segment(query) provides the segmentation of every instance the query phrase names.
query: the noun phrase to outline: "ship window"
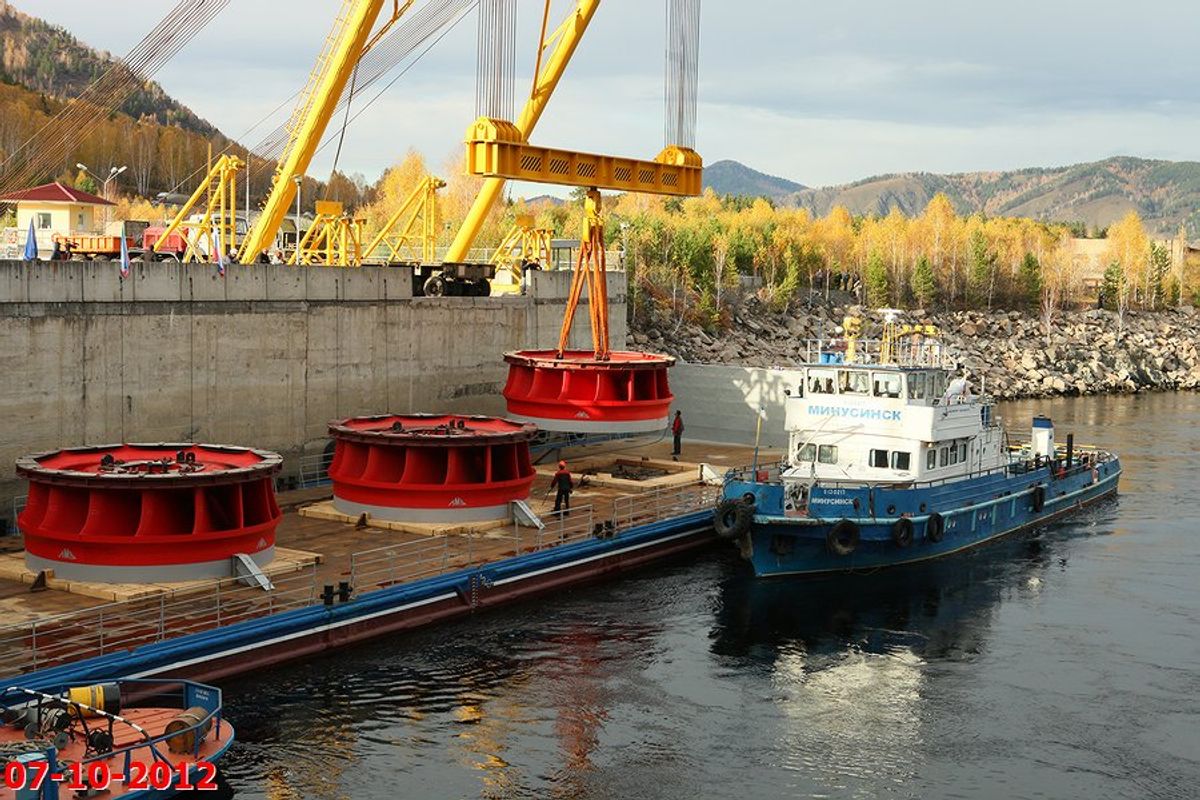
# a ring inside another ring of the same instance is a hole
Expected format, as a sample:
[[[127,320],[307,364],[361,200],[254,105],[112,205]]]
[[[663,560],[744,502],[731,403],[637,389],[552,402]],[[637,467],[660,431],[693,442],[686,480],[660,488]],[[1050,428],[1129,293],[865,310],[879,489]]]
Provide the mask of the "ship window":
[[[870,466],[877,468],[888,468],[888,451],[884,450],[874,449],[870,451]]]
[[[836,464],[838,460],[838,448],[834,445],[819,445],[818,458],[819,463],[830,464]]]
[[[927,470],[934,470],[937,466],[937,452],[936,448],[930,448],[927,453]]]
[[[967,441],[962,441],[959,446],[959,460],[965,462],[966,462],[967,458]]]
[[[910,469],[910,453],[901,451],[892,451],[892,468],[896,470],[906,471]]]
[[[807,388],[810,393],[817,394],[833,394],[835,373],[833,370],[824,370],[812,369],[807,372],[808,380]]]
[[[901,394],[901,376],[896,373],[873,373],[874,395],[880,397],[900,398]]]
[[[908,384],[908,394],[911,399],[924,399],[926,396],[926,373],[910,373],[907,380]]]
[[[842,393],[869,395],[869,377],[867,372],[855,370],[841,370],[839,373],[839,386]]]
[[[958,447],[952,443],[949,447],[949,464],[953,465],[958,463],[959,459],[958,457],[959,453]]]
[[[947,447],[940,447],[940,467],[946,467],[949,462],[949,453]]]
[[[801,445],[798,449],[798,460],[804,462],[813,462],[816,458],[816,445],[809,443]]]

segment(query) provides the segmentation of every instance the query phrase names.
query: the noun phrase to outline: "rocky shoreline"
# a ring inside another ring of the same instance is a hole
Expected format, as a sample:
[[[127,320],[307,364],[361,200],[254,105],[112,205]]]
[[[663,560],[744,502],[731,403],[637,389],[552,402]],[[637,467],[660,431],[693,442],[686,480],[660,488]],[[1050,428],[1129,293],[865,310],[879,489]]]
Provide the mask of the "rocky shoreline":
[[[904,322],[936,325],[961,364],[972,373],[972,383],[1000,399],[1123,393],[1162,390],[1194,390],[1200,388],[1200,314],[1190,307],[1156,312],[1126,312],[1122,331],[1115,312],[1100,310],[1068,311],[1057,315],[1049,338],[1041,321],[1031,314],[1014,311],[906,312]],[[802,363],[806,341],[837,336],[836,328],[848,313],[859,313],[865,321],[877,316],[855,306],[831,306],[793,313],[775,313],[752,301],[736,311],[731,329],[715,334],[656,310],[635,320],[629,332],[629,347],[668,353],[685,362],[787,367]],[[879,325],[867,324],[863,338],[879,338]]]

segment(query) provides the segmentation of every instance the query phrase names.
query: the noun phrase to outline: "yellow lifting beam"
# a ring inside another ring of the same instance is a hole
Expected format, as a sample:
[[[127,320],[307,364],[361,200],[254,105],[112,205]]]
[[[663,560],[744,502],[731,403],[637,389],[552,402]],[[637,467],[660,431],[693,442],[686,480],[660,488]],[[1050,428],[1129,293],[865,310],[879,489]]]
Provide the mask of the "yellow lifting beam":
[[[301,240],[288,263],[292,265],[308,266],[313,265],[343,267],[358,266],[362,261],[361,236],[365,220],[344,214],[342,204],[334,201],[318,200],[315,204],[317,215]]]
[[[237,248],[236,216],[237,201],[237,173],[245,164],[240,158],[226,154],[221,156],[210,168],[205,178],[182,207],[153,246],[154,252],[161,252],[171,236],[182,229],[182,236],[187,245],[183,258],[184,263],[200,260],[201,256],[209,258],[216,252],[218,239],[222,248],[229,251]],[[204,210],[199,221],[187,221],[203,200]],[[207,247],[206,251],[199,248],[202,241]]]
[[[694,150],[673,145],[666,148],[652,161],[584,153],[531,145],[523,141],[520,130],[510,122],[481,117],[472,126],[467,139],[467,172],[481,176],[542,183],[589,187],[608,190],[682,196],[698,196],[702,190],[702,160]]]
[[[531,135],[599,5],[600,0],[578,0],[576,7],[556,30],[547,37],[544,23],[537,55],[537,65],[543,65],[540,72],[535,68],[535,76],[530,96],[515,123],[515,127],[524,142]],[[484,224],[489,213],[499,198],[505,182],[503,177],[487,177],[470,210],[444,258],[446,262],[454,263],[464,261]],[[553,46],[552,53],[543,59],[545,51]],[[550,5],[548,0],[546,6],[547,13]]]
[[[289,138],[275,174],[272,190],[255,225],[249,232],[239,255],[241,263],[250,264],[256,261],[260,252],[270,247],[295,197],[296,188],[294,179],[304,175],[357,64],[369,45],[378,39],[372,36],[373,27],[386,0],[343,0],[343,5],[288,125]],[[411,6],[414,0],[393,0],[393,18],[386,24],[391,25]]]
[[[437,228],[437,191],[446,186],[445,180],[432,176],[427,176],[414,188],[405,201],[392,215],[374,238],[362,251],[364,260],[378,260],[377,249],[383,247],[386,251],[382,256],[383,261],[390,263],[398,261],[430,264],[436,260]],[[401,220],[406,220],[401,227]]]

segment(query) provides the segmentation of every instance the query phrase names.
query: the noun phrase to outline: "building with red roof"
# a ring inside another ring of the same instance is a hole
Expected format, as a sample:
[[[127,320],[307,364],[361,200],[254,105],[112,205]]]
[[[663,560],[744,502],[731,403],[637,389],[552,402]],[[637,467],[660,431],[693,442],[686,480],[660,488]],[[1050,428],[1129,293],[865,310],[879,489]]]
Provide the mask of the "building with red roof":
[[[100,232],[102,225],[97,209],[115,204],[103,198],[88,192],[70,187],[58,182],[54,182],[0,195],[0,204],[16,204],[16,229],[22,251],[25,237],[32,219],[40,251],[48,253],[55,235],[91,234]],[[6,243],[11,245],[7,250],[17,247],[16,237],[6,237]],[[20,257],[5,252],[4,257]],[[10,244],[7,238],[14,238]]]

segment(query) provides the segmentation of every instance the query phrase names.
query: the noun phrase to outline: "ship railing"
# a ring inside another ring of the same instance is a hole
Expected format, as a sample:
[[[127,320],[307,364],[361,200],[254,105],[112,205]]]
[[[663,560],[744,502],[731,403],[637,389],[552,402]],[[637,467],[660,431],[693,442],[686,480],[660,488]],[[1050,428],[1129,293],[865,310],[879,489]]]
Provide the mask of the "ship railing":
[[[887,365],[949,369],[955,368],[958,362],[956,355],[949,347],[936,339],[928,338],[908,340],[903,338],[896,342],[885,344],[881,339],[854,339],[852,355],[849,342],[845,339],[808,339],[803,345],[805,363],[810,366],[881,365]]]
[[[649,524],[685,514],[710,508],[720,496],[721,487],[704,484],[689,484],[684,486],[660,487],[641,493],[619,496],[613,499],[611,520],[614,533],[618,536],[624,531],[636,526]]]
[[[312,605],[319,600],[315,563],[295,573],[271,577],[274,588],[268,590],[248,585],[240,578],[225,578],[147,597],[110,603],[74,612],[44,617],[15,625],[0,627],[0,661],[6,674],[14,674],[133,648],[280,612]]]
[[[304,456],[299,459],[298,470],[298,488],[305,489],[328,485],[331,481],[328,475],[328,471],[333,459],[333,452]]]
[[[589,505],[572,508],[569,515],[552,515],[543,521],[544,528],[527,528],[515,523],[507,534],[494,529],[485,533],[470,531],[444,534],[414,541],[391,544],[350,554],[350,584],[361,591],[432,577],[504,557],[541,551],[549,547],[581,541],[596,535],[594,508]]]
[[[726,479],[748,482],[771,482],[778,481],[782,472],[787,466],[783,459],[754,464],[747,464],[734,467],[726,471]]]

